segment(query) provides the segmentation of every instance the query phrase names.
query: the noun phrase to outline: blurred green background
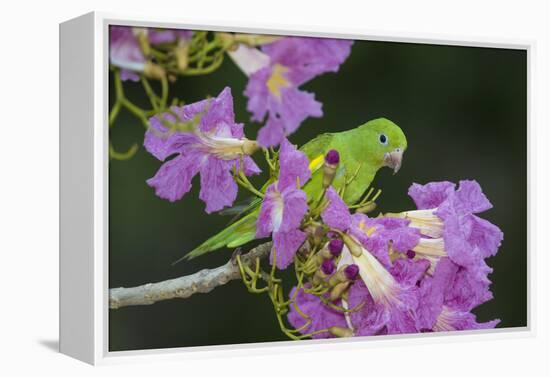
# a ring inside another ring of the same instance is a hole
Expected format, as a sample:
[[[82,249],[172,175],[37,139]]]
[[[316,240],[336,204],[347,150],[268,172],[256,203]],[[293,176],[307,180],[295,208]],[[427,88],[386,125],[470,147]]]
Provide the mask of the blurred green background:
[[[389,169],[381,169],[373,185],[384,190],[378,204],[381,211],[398,211],[414,208],[406,190],[414,182],[423,183],[440,180],[476,179],[495,207],[482,215],[504,231],[504,241],[497,256],[487,260],[494,272],[491,276],[494,299],[474,310],[481,322],[500,317],[500,327],[525,327],[527,319],[527,54],[520,50],[361,41],[353,45],[351,55],[338,72],[321,76],[304,85],[303,89],[313,92],[323,104],[324,118],[307,120],[289,140],[300,145],[323,132],[349,129],[377,117],[387,117],[401,126],[407,136],[409,145],[401,171],[393,177]],[[198,179],[190,193],[174,204],[157,198],[144,181],[155,174],[161,163],[141,148],[135,157],[127,161],[111,161],[109,167],[109,287],[132,286],[173,278],[226,263],[232,251],[224,250],[171,267],[172,262],[222,228],[229,219],[219,215],[207,215],[198,196]],[[240,281],[234,281],[207,294],[198,294],[184,300],[170,300],[149,306],[129,307],[109,311],[109,347],[111,351],[288,340],[280,331],[268,296],[249,294]],[[171,88],[171,93],[188,103],[216,95],[226,86],[230,86],[234,95],[236,120],[246,124],[245,133],[253,139],[260,125],[250,122],[243,93],[247,79],[227,57],[221,68],[213,74],[199,77],[181,77]],[[140,121],[123,112],[111,130],[111,141],[120,152],[143,140],[144,129]],[[126,94],[137,103],[148,108],[140,83],[125,83]]]

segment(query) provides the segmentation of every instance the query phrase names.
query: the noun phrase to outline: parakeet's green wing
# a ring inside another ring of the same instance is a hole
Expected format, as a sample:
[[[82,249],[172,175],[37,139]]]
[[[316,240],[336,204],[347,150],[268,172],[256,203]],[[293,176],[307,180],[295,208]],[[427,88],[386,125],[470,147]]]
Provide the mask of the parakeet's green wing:
[[[305,153],[309,160],[312,161],[320,156],[324,156],[328,148],[334,137],[334,134],[328,133],[324,133],[326,134],[322,134],[311,140],[301,147],[300,150]]]
[[[220,215],[225,216],[234,216],[230,220],[227,225],[231,225],[243,217],[257,209],[263,199],[253,196],[255,197],[250,197],[246,199],[242,202],[237,204],[232,207],[223,210],[219,212]]]
[[[196,257],[226,246],[232,248],[241,246],[255,239],[256,229],[256,222],[261,203],[261,199],[255,199],[240,215],[246,214],[246,215],[230,225],[219,233],[210,238],[186,255],[184,259],[192,259]],[[318,136],[304,145],[301,149],[308,157],[311,161],[324,155],[333,138],[333,134],[326,133]]]

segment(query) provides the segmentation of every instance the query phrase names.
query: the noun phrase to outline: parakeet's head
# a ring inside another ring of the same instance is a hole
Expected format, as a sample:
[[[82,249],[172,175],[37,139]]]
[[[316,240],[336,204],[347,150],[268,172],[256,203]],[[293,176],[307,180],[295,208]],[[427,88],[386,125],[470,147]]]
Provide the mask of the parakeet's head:
[[[388,167],[394,170],[396,174],[401,167],[403,155],[407,147],[407,141],[402,129],[390,120],[383,118],[379,118],[370,121],[359,127],[365,132],[366,141],[364,141],[367,147],[370,148],[370,154],[375,164],[380,167]]]

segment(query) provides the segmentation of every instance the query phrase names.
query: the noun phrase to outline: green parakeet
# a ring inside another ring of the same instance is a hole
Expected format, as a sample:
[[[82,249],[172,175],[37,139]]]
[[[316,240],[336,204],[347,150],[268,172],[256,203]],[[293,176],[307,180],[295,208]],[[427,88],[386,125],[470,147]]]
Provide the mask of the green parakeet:
[[[321,195],[322,186],[324,157],[329,150],[334,149],[339,152],[340,160],[332,186],[338,190],[348,181],[343,198],[348,205],[356,203],[370,186],[378,170],[383,167],[389,167],[396,173],[401,166],[403,154],[407,147],[407,140],[402,130],[393,122],[384,118],[379,118],[370,121],[356,128],[342,132],[321,134],[301,147],[300,150],[306,154],[310,162],[309,166],[312,173],[311,179],[304,185],[303,189],[308,196],[308,200],[313,200]],[[249,209],[249,213],[200,245],[185,256],[186,260],[226,246],[232,248],[243,245],[255,239],[256,231],[256,222],[261,203],[259,199],[252,203]]]

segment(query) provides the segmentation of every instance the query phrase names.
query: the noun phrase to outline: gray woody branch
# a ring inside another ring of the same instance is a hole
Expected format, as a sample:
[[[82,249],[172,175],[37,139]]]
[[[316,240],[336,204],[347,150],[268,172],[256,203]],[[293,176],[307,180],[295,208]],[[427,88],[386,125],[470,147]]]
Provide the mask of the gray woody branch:
[[[233,257],[225,265],[212,269],[205,269],[193,274],[155,283],[150,283],[135,287],[127,288],[122,287],[118,288],[111,288],[109,291],[109,308],[116,309],[127,306],[142,305],[150,305],[159,301],[177,298],[187,298],[196,293],[207,293],[219,286],[223,285],[232,280],[241,279],[239,267]],[[240,257],[243,263],[250,263],[254,261],[258,258],[262,259],[268,255],[272,246],[272,242],[267,242],[256,247]]]

